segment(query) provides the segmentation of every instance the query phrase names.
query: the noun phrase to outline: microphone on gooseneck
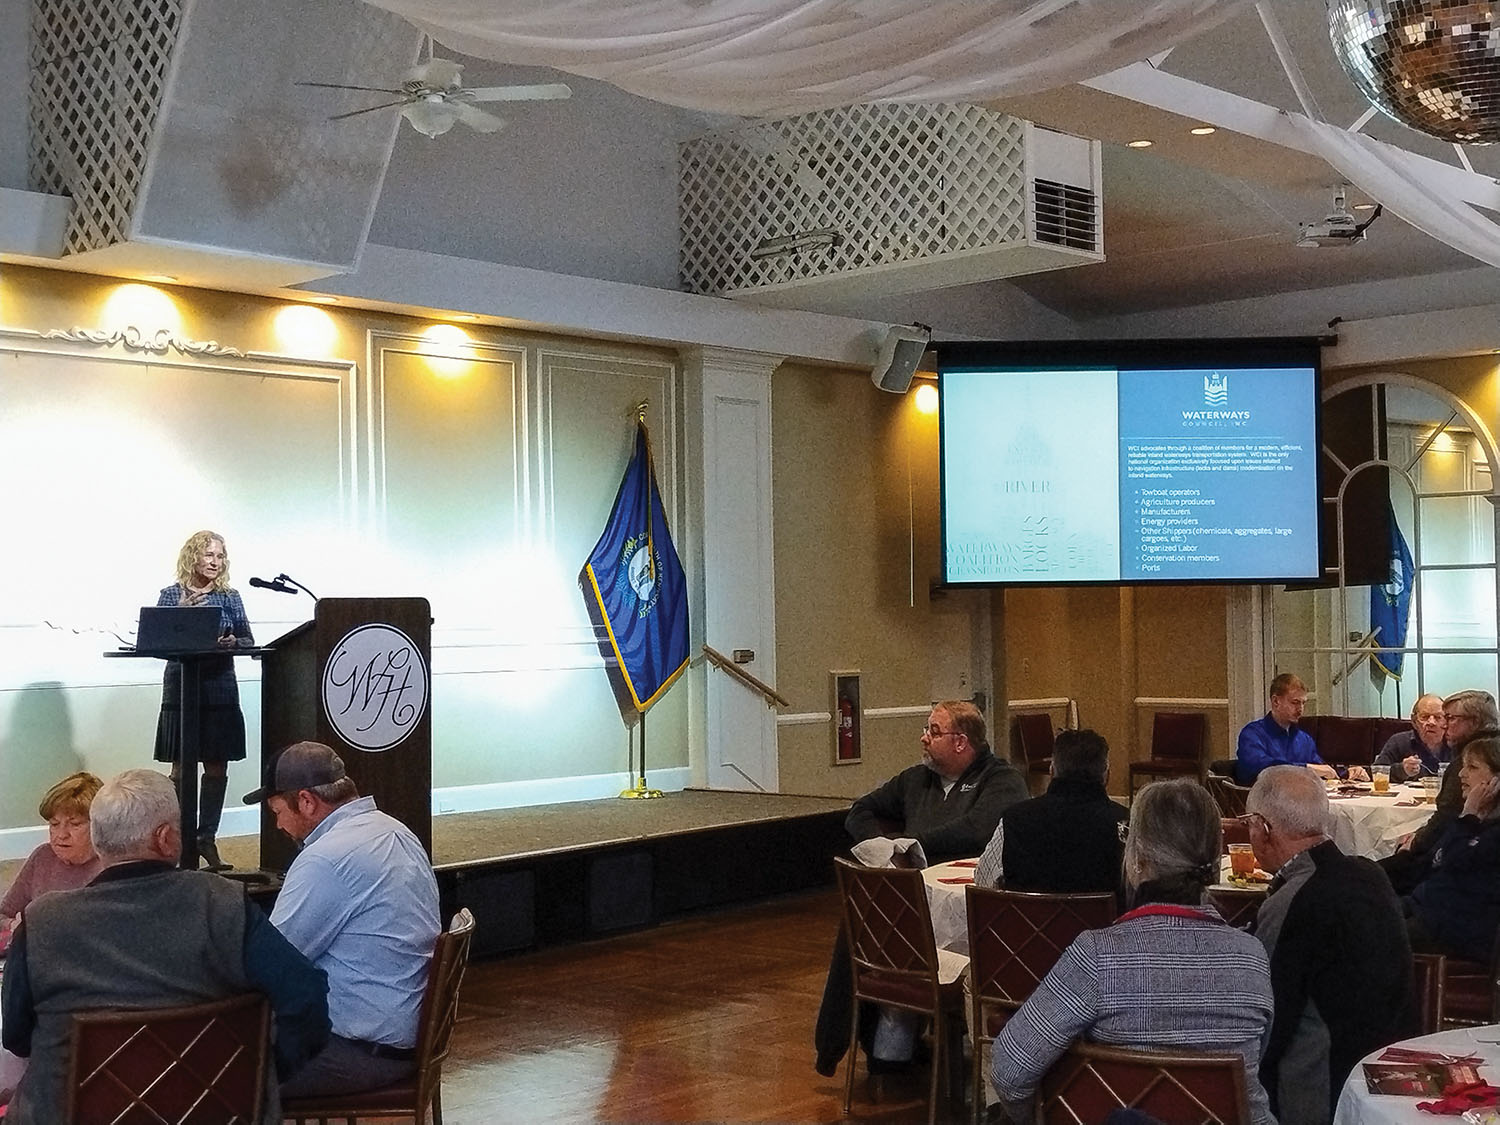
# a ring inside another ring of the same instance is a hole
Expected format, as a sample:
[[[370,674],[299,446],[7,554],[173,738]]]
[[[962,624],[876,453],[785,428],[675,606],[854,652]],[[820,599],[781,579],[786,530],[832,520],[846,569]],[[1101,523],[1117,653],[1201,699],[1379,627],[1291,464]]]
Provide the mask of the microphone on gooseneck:
[[[281,593],[294,595],[297,591],[278,578],[270,580],[257,577],[251,577],[248,584],[252,587],[266,589]]]

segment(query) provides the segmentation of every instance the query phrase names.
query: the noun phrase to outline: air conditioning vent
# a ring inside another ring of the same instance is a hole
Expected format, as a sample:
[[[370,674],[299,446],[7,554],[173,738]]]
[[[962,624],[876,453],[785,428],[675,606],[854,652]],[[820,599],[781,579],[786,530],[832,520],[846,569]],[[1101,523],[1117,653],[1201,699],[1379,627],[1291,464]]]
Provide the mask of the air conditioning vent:
[[[912,104],[884,102],[753,122],[692,139],[679,147],[679,257],[681,284],[688,292],[748,298],[762,303],[796,306],[812,299],[842,300],[960,285],[1102,261],[1098,142],[1040,128],[1026,121],[970,104]]]
[[[1036,241],[1085,250],[1096,250],[1098,229],[1096,200],[1093,192],[1087,189],[1044,179],[1033,180]]]

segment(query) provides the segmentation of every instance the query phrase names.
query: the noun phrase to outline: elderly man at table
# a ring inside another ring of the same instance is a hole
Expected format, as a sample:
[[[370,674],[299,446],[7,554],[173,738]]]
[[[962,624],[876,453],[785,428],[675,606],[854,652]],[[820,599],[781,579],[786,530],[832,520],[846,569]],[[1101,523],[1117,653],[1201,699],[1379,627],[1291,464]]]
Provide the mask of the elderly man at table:
[[[372,797],[361,797],[334,749],[317,742],[299,742],[283,750],[268,764],[262,788],[245,796],[246,804],[266,803],[280,829],[303,845],[286,875],[270,919],[289,941],[329,976],[332,1031],[328,1044],[282,1091],[287,1096],[337,1095],[372,1089],[398,1082],[413,1072],[418,1021],[431,957],[440,929],[438,892],[430,861],[420,842],[406,826],[376,808]]]
[[[1259,865],[1276,873],[1253,930],[1269,954],[1276,1013],[1260,1072],[1274,1112],[1283,1121],[1312,1125],[1329,1122],[1345,1078],[1365,1053],[1410,1034],[1411,953],[1400,904],[1385,877],[1371,860],[1344,855],[1329,837],[1330,813],[1325,784],[1306,769],[1280,765],[1263,770],[1247,798],[1246,821]]]
[[[1104,738],[1091,729],[1061,731],[1056,738],[1052,756],[1051,777],[1046,794],[1009,806],[984,850],[975,875],[976,885],[1055,893],[1117,891],[1121,884],[1121,863],[1129,811],[1109,798],[1106,788],[1109,774],[1109,748]]]
[[[1252,785],[1261,771],[1269,766],[1283,764],[1304,766],[1321,777],[1332,778],[1339,776],[1335,768],[1324,763],[1311,736],[1298,727],[1308,694],[1305,685],[1294,673],[1282,673],[1274,678],[1269,687],[1267,715],[1244,726],[1238,737],[1236,760],[1236,779],[1240,785]],[[1368,780],[1368,773],[1360,766],[1347,770],[1350,779]]]
[[[1439,774],[1441,766],[1450,762],[1451,750],[1446,738],[1446,719],[1443,711],[1444,701],[1439,695],[1425,693],[1416,700],[1411,712],[1411,730],[1392,735],[1374,759],[1373,767],[1388,767],[1391,782],[1398,783]]]
[[[263,1124],[281,1121],[275,1081],[292,1076],[328,1040],[327,977],[292,947],[235,883],[202,872],[177,870],[181,846],[178,800],[169,778],[155,771],[135,768],[105,782],[91,804],[91,839],[104,867],[90,885],[64,894],[44,894],[27,906],[7,959],[3,985],[3,1039],[6,1049],[31,1060],[9,1107],[8,1125],[51,1125],[65,1118],[71,1014],[88,1009],[170,1007],[195,1004],[256,990],[268,995],[274,1015],[276,1068],[268,1068]]]
[[[989,840],[1005,810],[1028,796],[1025,781],[1012,763],[995,757],[987,745],[984,715],[968,701],[943,701],[933,707],[921,733],[922,760],[854,802],[844,826],[856,843],[888,835],[915,838],[929,863],[977,855]],[[843,932],[839,933],[815,1027],[816,1071],[825,1076],[832,1076],[849,1045],[852,982]],[[888,1048],[883,1040],[872,1056],[877,1070],[883,1064],[903,1065],[908,1057],[904,1033]],[[874,1048],[875,1020],[873,1013],[861,1021],[862,1038]]]
[[[1379,862],[1399,894],[1409,894],[1427,874],[1436,845],[1450,825],[1458,818],[1464,802],[1457,768],[1444,770],[1433,815],[1403,843],[1397,853]],[[1493,696],[1487,691],[1471,689],[1452,694],[1443,701],[1447,745],[1451,748],[1452,761],[1459,760],[1464,746],[1475,737],[1492,736],[1500,727],[1500,711]]]

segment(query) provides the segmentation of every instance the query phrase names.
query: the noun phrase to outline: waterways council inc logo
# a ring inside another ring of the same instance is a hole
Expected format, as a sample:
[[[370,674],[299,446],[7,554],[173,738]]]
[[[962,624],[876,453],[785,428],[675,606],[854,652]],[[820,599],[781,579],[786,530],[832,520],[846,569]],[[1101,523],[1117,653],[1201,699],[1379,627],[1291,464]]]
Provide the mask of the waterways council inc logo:
[[[1211,407],[1227,405],[1229,379],[1216,371],[1204,377],[1204,405]]]

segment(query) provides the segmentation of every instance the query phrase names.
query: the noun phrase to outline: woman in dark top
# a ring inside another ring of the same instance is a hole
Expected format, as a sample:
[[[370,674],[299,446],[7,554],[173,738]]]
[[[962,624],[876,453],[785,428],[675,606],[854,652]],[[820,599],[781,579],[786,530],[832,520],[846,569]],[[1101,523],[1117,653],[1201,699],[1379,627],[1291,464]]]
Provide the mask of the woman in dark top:
[[[1500,925],[1500,738],[1481,736],[1463,745],[1459,775],[1464,801],[1460,815],[1445,830],[1433,852],[1429,872],[1404,900],[1413,951],[1436,953],[1489,963]]]
[[[215,844],[226,791],[228,762],[246,758],[245,729],[232,656],[202,660],[199,755],[203,770],[199,801],[198,850],[211,869],[224,869]],[[192,535],[180,549],[176,567],[176,582],[160,591],[157,606],[217,606],[221,614],[221,648],[252,647],[254,642],[240,595],[229,586],[229,562],[223,536],[205,529]],[[181,700],[181,666],[169,661],[164,676],[162,705],[158,723],[154,756],[157,761],[171,762],[174,783],[179,780],[179,716]]]

